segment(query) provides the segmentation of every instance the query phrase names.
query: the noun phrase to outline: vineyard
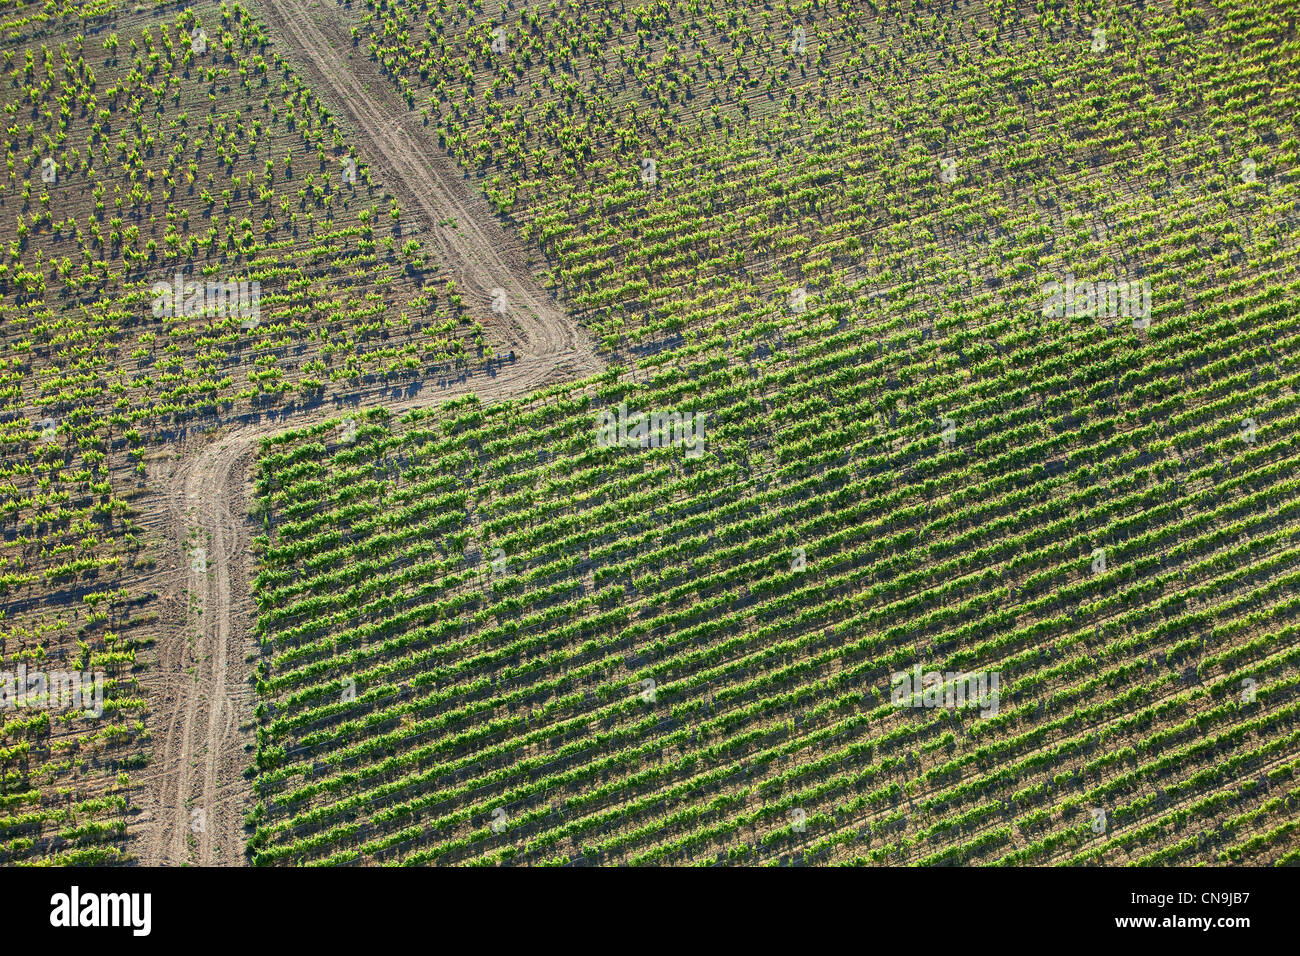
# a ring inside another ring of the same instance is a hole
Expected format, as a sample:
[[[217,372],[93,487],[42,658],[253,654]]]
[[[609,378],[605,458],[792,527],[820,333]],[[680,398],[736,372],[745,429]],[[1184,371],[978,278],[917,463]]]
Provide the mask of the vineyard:
[[[256,468],[258,749],[250,851],[254,864],[871,864],[1295,863],[1298,786],[1297,485],[1296,29],[1286,4],[944,6],[802,2],[754,10],[726,2],[525,6],[378,0],[353,16],[352,34],[511,224],[545,253],[541,275],[612,354],[607,373],[501,404],[467,398],[398,415],[376,409],[353,431],[332,420],[264,439]],[[914,669],[1000,676],[998,712],[901,708],[891,698],[891,675]],[[708,415],[704,446],[597,440],[610,410]],[[1121,318],[1088,303],[1050,314],[1045,285],[1122,278],[1148,286],[1149,305]]]
[[[0,864],[170,862],[270,865],[1267,865],[1300,863],[1300,126],[1300,44],[1294,7],[1282,0],[1094,2],[579,0],[267,0],[151,6],[7,2],[2,10],[7,170],[0,170],[5,470],[0,548],[0,667],[105,672],[103,715],[0,709]],[[953,706],[936,687],[979,676],[978,706]]]

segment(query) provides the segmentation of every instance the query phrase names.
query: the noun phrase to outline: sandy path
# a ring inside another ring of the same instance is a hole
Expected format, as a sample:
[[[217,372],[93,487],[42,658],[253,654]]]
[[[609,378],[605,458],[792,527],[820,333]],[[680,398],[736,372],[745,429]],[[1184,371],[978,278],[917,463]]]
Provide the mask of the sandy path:
[[[396,195],[406,215],[417,213],[419,235],[449,268],[467,302],[480,303],[487,314],[485,325],[496,325],[510,344],[529,344],[541,354],[572,353],[586,370],[597,371],[600,365],[587,340],[531,274],[522,242],[503,228],[487,202],[421,121],[361,50],[354,49],[346,12],[333,0],[254,0],[253,6],[275,35],[286,39],[291,48],[290,60],[329,108],[351,142],[388,190]],[[510,313],[504,317],[488,311],[496,288],[505,289]],[[452,219],[456,225],[439,225]]]
[[[342,55],[346,35],[340,10],[331,2],[311,7],[306,0],[258,0],[256,6],[278,35],[289,39],[290,57],[351,133],[350,140],[419,227],[419,236],[436,251],[473,308],[477,304],[494,346],[515,350],[515,361],[451,377],[425,379],[416,398],[381,387],[334,398],[324,404],[275,414],[236,414],[173,449],[180,457],[156,462],[151,472],[158,497],[143,521],[167,541],[153,582],[161,596],[162,627],[155,666],[142,678],[153,708],[154,760],[146,776],[135,854],[145,864],[239,865],[245,862],[243,816],[252,801],[251,783],[243,774],[252,761],[254,693],[249,681],[256,648],[251,632],[253,610],[248,591],[253,565],[250,539],[258,532],[248,517],[250,470],[260,437],[381,406],[396,414],[474,392],[486,402],[522,395],[541,386],[598,372],[604,366],[586,337],[531,275],[520,244],[509,236],[457,167],[432,141],[383,77],[363,85]],[[509,308],[505,316],[490,311],[493,288],[506,288]],[[454,218],[457,228],[437,224]]]

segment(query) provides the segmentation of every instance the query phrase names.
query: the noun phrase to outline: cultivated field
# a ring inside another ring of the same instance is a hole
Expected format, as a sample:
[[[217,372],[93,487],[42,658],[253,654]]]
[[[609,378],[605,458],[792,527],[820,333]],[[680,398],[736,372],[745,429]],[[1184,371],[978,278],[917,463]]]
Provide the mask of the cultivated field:
[[[7,5],[2,38],[9,171],[0,173],[5,399],[0,667],[106,673],[104,712],[0,710],[0,862],[146,862],[224,864],[1272,864],[1300,862],[1300,447],[1299,39],[1292,4],[1215,3],[607,2],[256,0],[219,6]],[[259,287],[258,311],[182,307],[201,281]]]

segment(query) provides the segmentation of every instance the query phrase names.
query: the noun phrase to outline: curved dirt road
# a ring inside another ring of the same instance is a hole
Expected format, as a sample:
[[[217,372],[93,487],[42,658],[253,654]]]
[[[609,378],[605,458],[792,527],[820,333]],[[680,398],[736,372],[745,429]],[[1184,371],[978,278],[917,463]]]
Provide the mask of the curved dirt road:
[[[252,717],[251,689],[241,677],[248,643],[233,636],[248,634],[246,558],[249,552],[243,479],[255,444],[219,440],[175,462],[161,461],[151,472],[159,484],[166,517],[164,532],[171,548],[163,559],[163,612],[173,624],[159,646],[157,674],[145,684],[154,686],[156,752],[145,861],[151,864],[236,863],[242,859],[243,837],[239,809],[248,792],[241,774],[249,759],[242,749],[242,726]]]
[[[264,422],[235,420],[182,444],[177,461],[161,462],[151,470],[158,485],[168,550],[159,567],[162,612],[170,621],[159,643],[158,666],[144,673],[154,705],[155,762],[149,777],[139,858],[149,865],[227,865],[243,863],[243,810],[251,804],[251,783],[242,775],[252,761],[250,727],[256,700],[248,679],[256,646],[251,634],[252,610],[248,589],[252,574],[251,538],[256,531],[248,517],[250,469],[261,437],[332,418],[355,416],[371,407],[383,407],[395,414],[473,392],[486,402],[517,396],[553,382],[573,380],[577,361],[571,353],[529,354],[502,368],[425,382],[427,395],[393,400],[386,389],[376,390],[354,404],[346,398]]]
[[[251,802],[251,784],[243,774],[252,761],[253,688],[248,683],[255,646],[251,633],[251,523],[248,516],[249,470],[261,437],[382,406],[396,414],[474,392],[486,402],[515,397],[555,381],[571,381],[604,368],[590,343],[528,271],[525,256],[452,161],[435,146],[382,76],[365,85],[343,65],[342,47],[332,47],[327,34],[347,35],[333,2],[310,8],[305,0],[257,0],[261,13],[291,44],[291,61],[304,68],[313,89],[331,105],[362,157],[371,161],[384,185],[396,194],[470,301],[480,301],[494,345],[515,349],[516,360],[452,377],[426,379],[419,397],[397,396],[384,387],[333,398],[323,405],[270,415],[240,414],[181,444],[175,457],[153,463],[150,483],[159,497],[145,523],[167,543],[155,574],[164,620],[156,664],[142,678],[153,706],[154,760],[145,788],[136,856],[149,865],[236,865],[244,863],[243,811]],[[508,312],[503,316],[488,312],[494,287],[506,289]],[[308,9],[325,21],[319,26],[309,18]],[[454,218],[456,229],[438,224]]]
[[[597,372],[601,366],[588,341],[531,273],[521,241],[504,230],[488,203],[420,121],[370,60],[353,48],[349,21],[335,0],[254,0],[253,6],[276,34],[287,39],[292,49],[291,62],[304,74],[309,86],[330,107],[334,117],[385,186],[396,194],[407,216],[418,213],[420,237],[436,250],[470,301],[480,302],[485,312],[493,301],[493,289],[506,290],[509,316],[492,315],[490,325],[505,317],[514,328],[502,330],[510,342],[529,345],[540,355],[570,353],[584,371]]]

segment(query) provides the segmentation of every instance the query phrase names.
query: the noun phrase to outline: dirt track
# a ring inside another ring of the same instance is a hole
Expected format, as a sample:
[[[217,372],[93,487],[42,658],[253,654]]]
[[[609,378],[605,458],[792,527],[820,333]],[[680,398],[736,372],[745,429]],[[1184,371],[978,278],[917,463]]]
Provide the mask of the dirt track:
[[[156,573],[164,622],[156,664],[143,677],[153,709],[154,752],[134,852],[141,862],[154,865],[236,865],[244,863],[243,813],[251,803],[251,783],[242,775],[252,761],[254,693],[248,681],[255,647],[251,634],[251,538],[255,531],[248,517],[249,471],[260,437],[380,405],[396,413],[474,392],[486,402],[522,395],[542,385],[594,374],[603,366],[588,341],[532,276],[517,241],[512,241],[454,163],[439,150],[382,77],[364,85],[349,69],[365,60],[346,61],[340,51],[351,46],[334,3],[313,7],[305,0],[257,0],[256,8],[278,36],[288,38],[289,58],[337,115],[359,152],[419,226],[421,238],[436,251],[472,304],[478,304],[494,345],[515,350],[515,362],[450,378],[425,380],[416,398],[381,388],[274,415],[239,415],[174,449],[179,457],[153,463],[150,484],[158,489],[152,527],[168,542]],[[489,311],[493,288],[506,288],[509,309],[505,317]],[[454,218],[457,228],[437,224]]]
[[[600,367],[586,339],[530,273],[522,243],[501,226],[488,203],[393,88],[391,81],[378,73],[375,64],[354,48],[345,11],[333,0],[254,0],[253,6],[275,35],[286,39],[291,49],[290,61],[325,103],[385,188],[395,193],[405,213],[419,212],[420,236],[450,269],[468,302],[478,302],[487,312],[495,287],[506,290],[512,329],[504,330],[507,341],[528,343],[540,354],[573,353],[590,372]],[[485,325],[502,318],[492,312]],[[452,219],[456,225],[439,225]]]

